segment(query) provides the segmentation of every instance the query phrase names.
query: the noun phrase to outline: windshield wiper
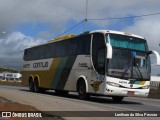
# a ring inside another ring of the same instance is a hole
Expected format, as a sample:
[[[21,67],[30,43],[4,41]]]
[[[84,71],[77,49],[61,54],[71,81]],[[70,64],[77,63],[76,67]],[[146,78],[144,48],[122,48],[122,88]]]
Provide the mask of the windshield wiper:
[[[138,65],[136,63],[136,68],[137,68],[140,75],[143,81],[143,76],[140,70]]]
[[[134,56],[133,64],[137,69],[140,75],[142,80],[143,80],[143,76],[140,70],[138,65],[137,65],[135,61],[135,57]]]
[[[128,70],[130,70],[131,72],[130,65],[127,66],[129,67],[126,67],[121,77],[124,79],[125,76]]]

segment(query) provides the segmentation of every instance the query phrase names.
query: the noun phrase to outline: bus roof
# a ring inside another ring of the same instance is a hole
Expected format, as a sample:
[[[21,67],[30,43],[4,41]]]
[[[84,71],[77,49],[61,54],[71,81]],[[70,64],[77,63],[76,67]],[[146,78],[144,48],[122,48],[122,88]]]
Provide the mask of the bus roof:
[[[73,34],[69,34],[67,35],[54,38],[48,42],[52,42],[62,40],[63,40],[67,39],[77,36]]]
[[[61,36],[57,37],[50,40],[48,42],[37,45],[30,47],[31,48],[37,47],[43,45],[48,44],[54,42],[56,42],[69,39],[70,38],[76,37],[78,35],[72,34],[67,34],[69,35]]]
[[[56,42],[69,39],[70,38],[77,37],[83,35],[95,33],[101,33],[105,34],[110,33],[122,35],[135,37],[139,38],[144,39],[143,37],[133,34],[125,32],[116,31],[112,30],[93,30],[95,31],[85,32],[84,33],[77,35],[73,34],[69,34],[67,35],[54,38],[47,42],[42,44],[36,45],[29,48],[31,48],[43,45],[48,44],[54,42]]]
[[[129,36],[135,37],[143,39],[145,38],[134,34],[133,34],[125,32],[116,31],[112,30],[96,30],[89,32],[90,34],[93,33],[98,33],[96,32],[105,34],[110,33],[117,34]]]

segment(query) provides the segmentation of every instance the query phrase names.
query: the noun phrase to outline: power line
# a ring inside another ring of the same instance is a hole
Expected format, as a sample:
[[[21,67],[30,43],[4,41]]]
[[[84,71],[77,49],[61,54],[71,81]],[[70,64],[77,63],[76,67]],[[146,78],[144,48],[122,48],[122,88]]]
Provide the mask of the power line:
[[[23,53],[25,51],[16,51],[14,52],[8,52],[0,53],[1,54],[12,54]]]
[[[55,38],[58,37],[59,37],[71,30],[75,28],[84,22],[86,20],[83,20],[81,21],[68,29],[62,33],[55,37]],[[15,54],[25,52],[23,51],[15,51],[17,52],[12,52],[0,53],[1,54]]]
[[[3,63],[21,63],[22,65],[23,61],[2,61],[0,60],[1,65]]]
[[[71,30],[75,28],[84,22],[86,20],[83,20],[81,21],[68,29],[62,33],[55,37],[55,38],[58,37],[59,37]],[[25,51],[20,50],[22,51],[9,52],[0,53],[1,54],[12,54],[23,53]]]
[[[23,62],[23,60],[19,60],[13,59],[14,60],[10,59],[7,59],[3,60],[5,59],[0,59],[0,62]]]
[[[146,17],[151,16],[160,15],[160,13],[152,13],[150,14],[145,14],[141,15],[129,16],[121,17],[117,17],[105,18],[99,19],[93,18],[89,18],[86,20],[107,20],[120,19],[125,19],[129,18],[129,19],[141,17]]]
[[[86,2],[86,12],[85,19],[76,24],[65,31],[54,38],[61,36],[66,33],[75,28],[84,22],[87,22],[87,20],[106,20],[121,19],[125,19],[129,18],[129,19],[141,17],[146,17],[151,16],[160,15],[160,13],[154,13],[148,14],[138,15],[132,16],[118,17],[104,18],[100,19],[90,18],[87,19],[88,9],[87,5],[88,7],[88,0]],[[12,52],[0,53],[1,54],[15,54],[25,52],[23,51],[15,51],[17,52]]]
[[[62,33],[55,37],[55,38],[58,37],[62,36],[63,35],[71,30],[75,28],[84,22],[86,20],[83,20],[81,21],[75,25],[71,27]]]

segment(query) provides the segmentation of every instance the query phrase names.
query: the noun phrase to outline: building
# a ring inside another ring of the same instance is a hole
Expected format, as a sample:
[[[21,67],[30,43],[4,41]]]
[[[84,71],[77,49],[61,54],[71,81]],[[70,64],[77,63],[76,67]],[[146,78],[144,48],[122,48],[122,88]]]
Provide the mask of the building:
[[[5,80],[20,80],[22,76],[20,73],[12,73],[7,72],[3,73],[0,73],[0,79]]]
[[[4,79],[3,78],[3,73],[0,73],[0,80]]]

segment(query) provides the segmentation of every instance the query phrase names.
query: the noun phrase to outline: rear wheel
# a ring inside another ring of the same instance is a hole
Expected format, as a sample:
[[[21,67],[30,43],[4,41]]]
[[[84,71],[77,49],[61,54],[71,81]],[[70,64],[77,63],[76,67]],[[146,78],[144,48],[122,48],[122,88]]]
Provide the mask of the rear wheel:
[[[78,90],[79,98],[82,99],[87,99],[91,96],[88,94],[87,95],[86,89],[86,85],[84,81],[80,81],[78,84]]]
[[[30,92],[34,92],[34,84],[32,79],[30,79],[29,82],[29,88]]]
[[[113,96],[112,98],[114,102],[118,102],[116,103],[122,102],[122,101],[124,97],[118,96]]]
[[[36,93],[40,92],[39,84],[38,79],[35,79],[34,82],[34,90]]]

